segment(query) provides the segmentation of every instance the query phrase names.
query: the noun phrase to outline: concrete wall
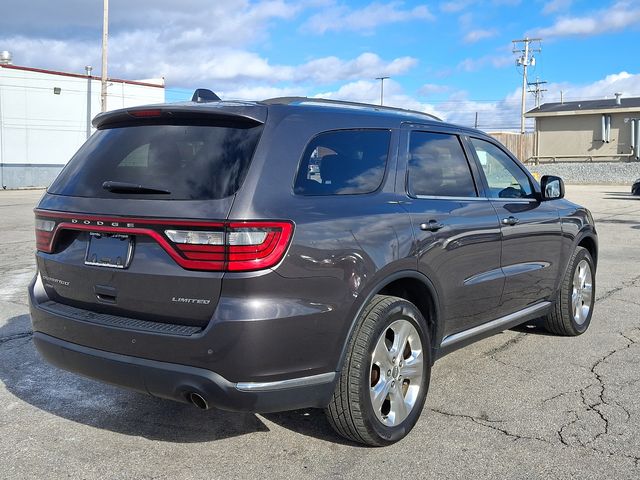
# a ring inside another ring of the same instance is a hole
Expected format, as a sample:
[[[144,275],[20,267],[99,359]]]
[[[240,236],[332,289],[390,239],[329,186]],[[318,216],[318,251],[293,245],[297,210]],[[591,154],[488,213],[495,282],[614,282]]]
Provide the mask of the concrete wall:
[[[26,70],[0,66],[0,178],[3,186],[10,188],[48,185],[86,139],[87,97],[88,78],[84,76],[71,76],[47,72]],[[140,85],[111,80],[108,85],[107,106],[109,110],[144,104],[165,102],[163,83],[160,79],[158,86]],[[100,112],[100,79],[91,79],[91,117]],[[59,93],[54,92],[58,87]]]
[[[22,164],[5,164],[0,167],[1,178],[3,186],[8,189],[31,187],[48,187],[65,165]]]
[[[619,154],[631,153],[631,118],[640,118],[640,111],[636,116],[626,113],[611,113],[610,143],[602,142],[601,114],[543,117],[536,118],[536,129],[538,133],[538,156],[573,155],[582,155],[583,159],[592,156],[606,155],[610,158],[593,158],[601,161],[605,160],[620,160]]]

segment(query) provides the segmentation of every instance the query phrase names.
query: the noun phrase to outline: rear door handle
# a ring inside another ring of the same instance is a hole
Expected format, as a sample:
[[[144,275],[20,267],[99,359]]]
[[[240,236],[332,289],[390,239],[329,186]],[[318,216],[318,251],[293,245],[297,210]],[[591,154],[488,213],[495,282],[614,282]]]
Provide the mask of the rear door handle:
[[[432,219],[425,223],[420,224],[420,229],[424,231],[429,231],[434,232],[439,230],[444,227],[444,224]]]
[[[512,226],[515,225],[519,223],[519,219],[515,217],[511,216],[507,217],[509,218],[503,218],[502,220],[502,224],[504,225],[508,225]]]

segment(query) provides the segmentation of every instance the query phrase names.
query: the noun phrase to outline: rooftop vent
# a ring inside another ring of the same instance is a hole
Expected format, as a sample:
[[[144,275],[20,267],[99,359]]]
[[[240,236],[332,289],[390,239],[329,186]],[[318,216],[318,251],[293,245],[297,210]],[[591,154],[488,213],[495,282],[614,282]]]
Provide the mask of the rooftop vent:
[[[617,105],[621,105],[621,101],[622,93],[618,93],[620,92],[614,94],[615,96],[615,104]]]
[[[7,51],[0,51],[0,65],[8,65],[12,64],[12,56],[11,52]]]
[[[196,89],[193,95],[191,101],[199,103],[203,103],[219,101],[222,100],[215,93],[208,89]]]

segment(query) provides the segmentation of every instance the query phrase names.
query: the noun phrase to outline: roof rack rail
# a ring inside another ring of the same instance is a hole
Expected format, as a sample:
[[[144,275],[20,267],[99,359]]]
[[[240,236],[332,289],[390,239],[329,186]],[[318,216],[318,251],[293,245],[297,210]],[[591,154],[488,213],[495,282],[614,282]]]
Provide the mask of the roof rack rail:
[[[442,121],[439,117],[425,112],[388,106],[340,100],[329,99],[309,97],[276,97],[264,100],[260,103],[269,104],[279,104],[288,105],[296,103],[312,103],[325,104],[340,105],[371,108],[378,110],[393,111],[403,113],[409,113],[428,117],[433,120]]]

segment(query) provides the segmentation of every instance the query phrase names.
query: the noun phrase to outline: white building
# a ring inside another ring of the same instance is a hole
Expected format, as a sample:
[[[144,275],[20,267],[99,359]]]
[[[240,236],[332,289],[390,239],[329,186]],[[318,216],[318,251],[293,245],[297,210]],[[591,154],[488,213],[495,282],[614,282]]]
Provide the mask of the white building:
[[[87,138],[89,120],[100,112],[100,101],[101,85],[100,78],[83,74],[60,72],[0,63],[0,184],[4,188],[12,188],[34,186],[47,186]],[[107,92],[107,110],[145,104],[160,103],[165,101],[164,79],[132,81],[109,78]]]

